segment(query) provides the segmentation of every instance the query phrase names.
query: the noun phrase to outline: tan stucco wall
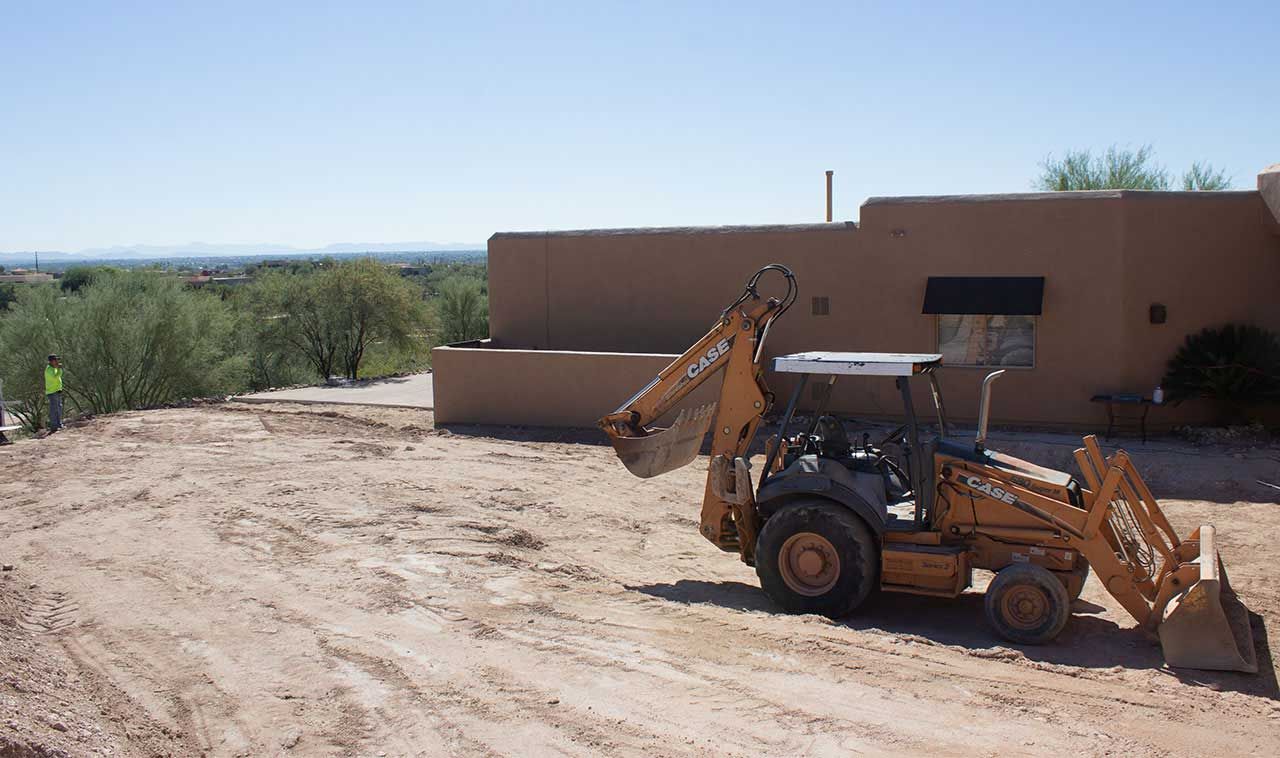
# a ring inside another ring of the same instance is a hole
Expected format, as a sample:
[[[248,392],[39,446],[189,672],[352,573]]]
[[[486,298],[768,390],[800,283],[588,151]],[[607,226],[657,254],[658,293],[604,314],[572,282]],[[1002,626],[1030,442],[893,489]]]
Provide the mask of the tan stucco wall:
[[[1256,193],[1178,193],[1149,197],[1138,195],[1125,201],[1124,310],[1123,314],[1125,370],[1116,380],[1134,386],[1144,381],[1149,384],[1162,375],[1167,361],[1190,333],[1229,322],[1247,322],[1280,332],[1280,241],[1260,221],[1267,208]],[[1212,410],[1207,405],[1191,403],[1167,415],[1188,422],[1208,421]],[[1148,309],[1153,302],[1168,306],[1168,322],[1162,325],[1149,324]]]
[[[1273,232],[1280,233],[1280,164],[1274,164],[1261,171],[1257,178],[1257,188],[1271,217],[1268,225]]]
[[[463,423],[540,426],[591,427],[604,414],[612,412],[674,359],[675,355],[599,353],[495,349],[488,340],[474,347],[440,347],[432,350],[435,416],[437,424]],[[716,401],[710,383],[689,396],[675,409]]]
[[[1164,364],[1187,333],[1231,320],[1246,320],[1280,330],[1280,240],[1264,223],[1270,215],[1258,192],[1148,193],[1127,191],[978,197],[870,199],[861,209],[861,223],[749,228],[709,228],[494,235],[489,244],[491,331],[495,348],[678,354],[705,331],[754,270],[769,262],[782,262],[796,271],[801,297],[770,336],[770,355],[809,349],[933,351],[937,348],[936,319],[920,312],[929,276],[1045,276],[1044,314],[1037,322],[1035,369],[1011,369],[997,386],[994,420],[1039,425],[1093,426],[1105,421],[1104,409],[1088,399],[1097,392],[1149,392],[1162,375]],[[555,386],[538,423],[568,424],[590,416],[581,407],[612,409],[647,381],[660,358],[574,358],[599,378]],[[843,379],[834,401],[838,410],[867,415],[895,414],[900,404],[889,380]],[[941,376],[952,417],[973,419],[984,369],[948,367]],[[1159,427],[1200,418],[1195,405],[1154,410],[1150,421]],[[458,420],[481,409],[454,412],[440,394],[449,359],[437,367],[437,405]],[[1169,310],[1167,325],[1148,324],[1148,305],[1162,302]],[[830,298],[830,316],[811,315],[811,296]],[[769,377],[780,395],[789,388],[783,377]],[[638,361],[650,362],[632,378]],[[486,379],[498,388],[508,379]]]

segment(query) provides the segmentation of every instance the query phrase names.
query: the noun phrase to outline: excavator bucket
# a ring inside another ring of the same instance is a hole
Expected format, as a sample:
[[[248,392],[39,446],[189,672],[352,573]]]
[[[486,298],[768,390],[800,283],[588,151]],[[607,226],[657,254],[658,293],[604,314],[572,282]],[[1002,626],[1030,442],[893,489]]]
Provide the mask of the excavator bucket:
[[[610,435],[613,446],[619,458],[631,473],[642,478],[651,478],[684,466],[692,462],[700,452],[703,439],[714,418],[716,404],[712,403],[695,409],[687,409],[680,412],[670,428],[646,430],[646,435],[638,437],[627,437]]]
[[[1157,631],[1167,663],[1173,667],[1237,671],[1256,673],[1258,669],[1252,631],[1247,610],[1232,590],[1216,549],[1214,526],[1203,526],[1199,529],[1200,555],[1198,560],[1200,576],[1188,589],[1169,603]]]

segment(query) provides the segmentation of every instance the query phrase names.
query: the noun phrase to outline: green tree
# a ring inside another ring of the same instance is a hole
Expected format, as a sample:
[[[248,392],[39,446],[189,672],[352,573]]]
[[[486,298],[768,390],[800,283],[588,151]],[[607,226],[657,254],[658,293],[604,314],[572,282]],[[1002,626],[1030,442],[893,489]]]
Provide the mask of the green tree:
[[[246,294],[249,300],[260,351],[268,355],[276,353],[291,353],[302,358],[322,380],[333,376],[338,357],[338,341],[335,322],[330,305],[324,301],[315,280],[320,274],[292,274],[276,272],[260,277]]]
[[[44,368],[47,364],[47,354],[64,352],[59,337],[67,331],[65,303],[60,302],[57,289],[51,287],[26,287],[19,290],[9,313],[0,319],[0,377],[3,381],[3,391],[9,413],[32,432],[41,428],[47,413],[47,403],[44,391]]]
[[[347,378],[358,379],[361,365],[371,345],[377,343],[408,350],[414,338],[422,338],[429,325],[429,318],[419,293],[413,285],[371,258],[331,264],[310,273],[272,273],[255,283],[249,294],[264,350],[285,349],[302,356],[320,378],[331,377],[340,369]]]
[[[86,266],[71,266],[64,272],[59,281],[62,291],[70,293],[79,291],[83,288],[93,283],[100,276],[113,273],[114,269],[104,266]]]
[[[48,353],[55,352],[63,356],[69,411],[100,413],[155,406],[185,398],[237,391],[244,385],[245,360],[234,351],[231,308],[217,298],[184,289],[176,279],[143,272],[124,272],[102,275],[78,291],[65,296],[49,286],[22,290],[10,313],[0,320],[0,376],[4,377],[6,396],[19,400],[20,408],[11,409],[32,430],[40,427],[46,412],[42,374]]]
[[[1221,191],[1230,189],[1230,179],[1223,170],[1214,169],[1210,164],[1198,162],[1193,163],[1190,169],[1184,173],[1182,182],[1184,191]]]
[[[17,290],[15,284],[0,285],[0,310],[7,310],[11,304],[17,300]]]
[[[331,304],[336,322],[340,362],[347,378],[358,379],[360,366],[369,347],[376,342],[385,343],[399,350],[410,350],[413,337],[421,337],[428,325],[427,311],[415,287],[384,265],[371,258],[341,263],[317,276],[323,295]]]
[[[1145,145],[1136,149],[1123,149],[1113,145],[1099,156],[1088,150],[1069,150],[1060,160],[1049,155],[1041,165],[1041,172],[1033,185],[1038,189],[1048,191],[1106,190],[1111,189],[1168,190],[1172,186],[1168,169],[1156,163],[1151,146]],[[1181,177],[1185,189],[1208,190],[1229,189],[1230,181],[1222,171],[1214,169],[1211,165],[1197,162]]]
[[[67,366],[67,394],[79,409],[99,413],[154,406],[182,399],[236,391],[244,386],[245,360],[235,352],[233,311],[217,297],[184,288],[177,279],[144,272],[123,272],[100,277],[76,296],[68,298],[63,331],[58,335]]]
[[[441,340],[446,344],[475,339],[488,335],[488,303],[482,285],[473,278],[455,275],[443,281],[440,285],[439,295],[435,302]]]
[[[225,288],[225,292],[218,293],[221,298],[228,301],[236,315],[235,332],[238,353],[244,357],[246,368],[246,384],[249,389],[262,390],[305,382],[309,376],[307,362],[291,347],[272,338],[271,323],[260,318],[254,303],[251,288]]]
[[[447,281],[459,278],[474,280],[480,285],[481,293],[487,295],[487,267],[485,263],[454,261],[430,265],[425,276],[424,288],[429,298],[437,297],[441,292],[443,284]]]

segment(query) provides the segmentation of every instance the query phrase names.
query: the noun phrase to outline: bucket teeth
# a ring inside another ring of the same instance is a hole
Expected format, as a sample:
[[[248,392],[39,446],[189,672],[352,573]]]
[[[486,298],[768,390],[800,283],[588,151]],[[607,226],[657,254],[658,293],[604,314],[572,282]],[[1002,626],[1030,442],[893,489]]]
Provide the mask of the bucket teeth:
[[[647,430],[643,437],[612,437],[612,443],[619,458],[631,473],[642,478],[651,478],[684,466],[693,461],[701,450],[703,437],[713,420],[716,406],[712,403],[695,409],[687,409],[680,412],[670,428]]]

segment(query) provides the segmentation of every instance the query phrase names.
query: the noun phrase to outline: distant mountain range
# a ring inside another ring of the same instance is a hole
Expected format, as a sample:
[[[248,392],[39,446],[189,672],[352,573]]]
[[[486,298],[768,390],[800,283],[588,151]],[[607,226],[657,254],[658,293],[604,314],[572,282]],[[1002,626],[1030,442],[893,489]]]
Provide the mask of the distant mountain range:
[[[338,243],[315,249],[302,248],[278,244],[215,244],[196,242],[179,245],[135,245],[85,249],[77,252],[51,251],[38,251],[41,260],[51,262],[101,259],[124,260],[144,260],[180,257],[206,257],[270,255],[325,255],[359,253],[434,252],[476,251],[486,249],[485,243],[445,243],[421,241],[390,243]],[[37,251],[0,252],[0,264],[30,264],[33,260]]]

